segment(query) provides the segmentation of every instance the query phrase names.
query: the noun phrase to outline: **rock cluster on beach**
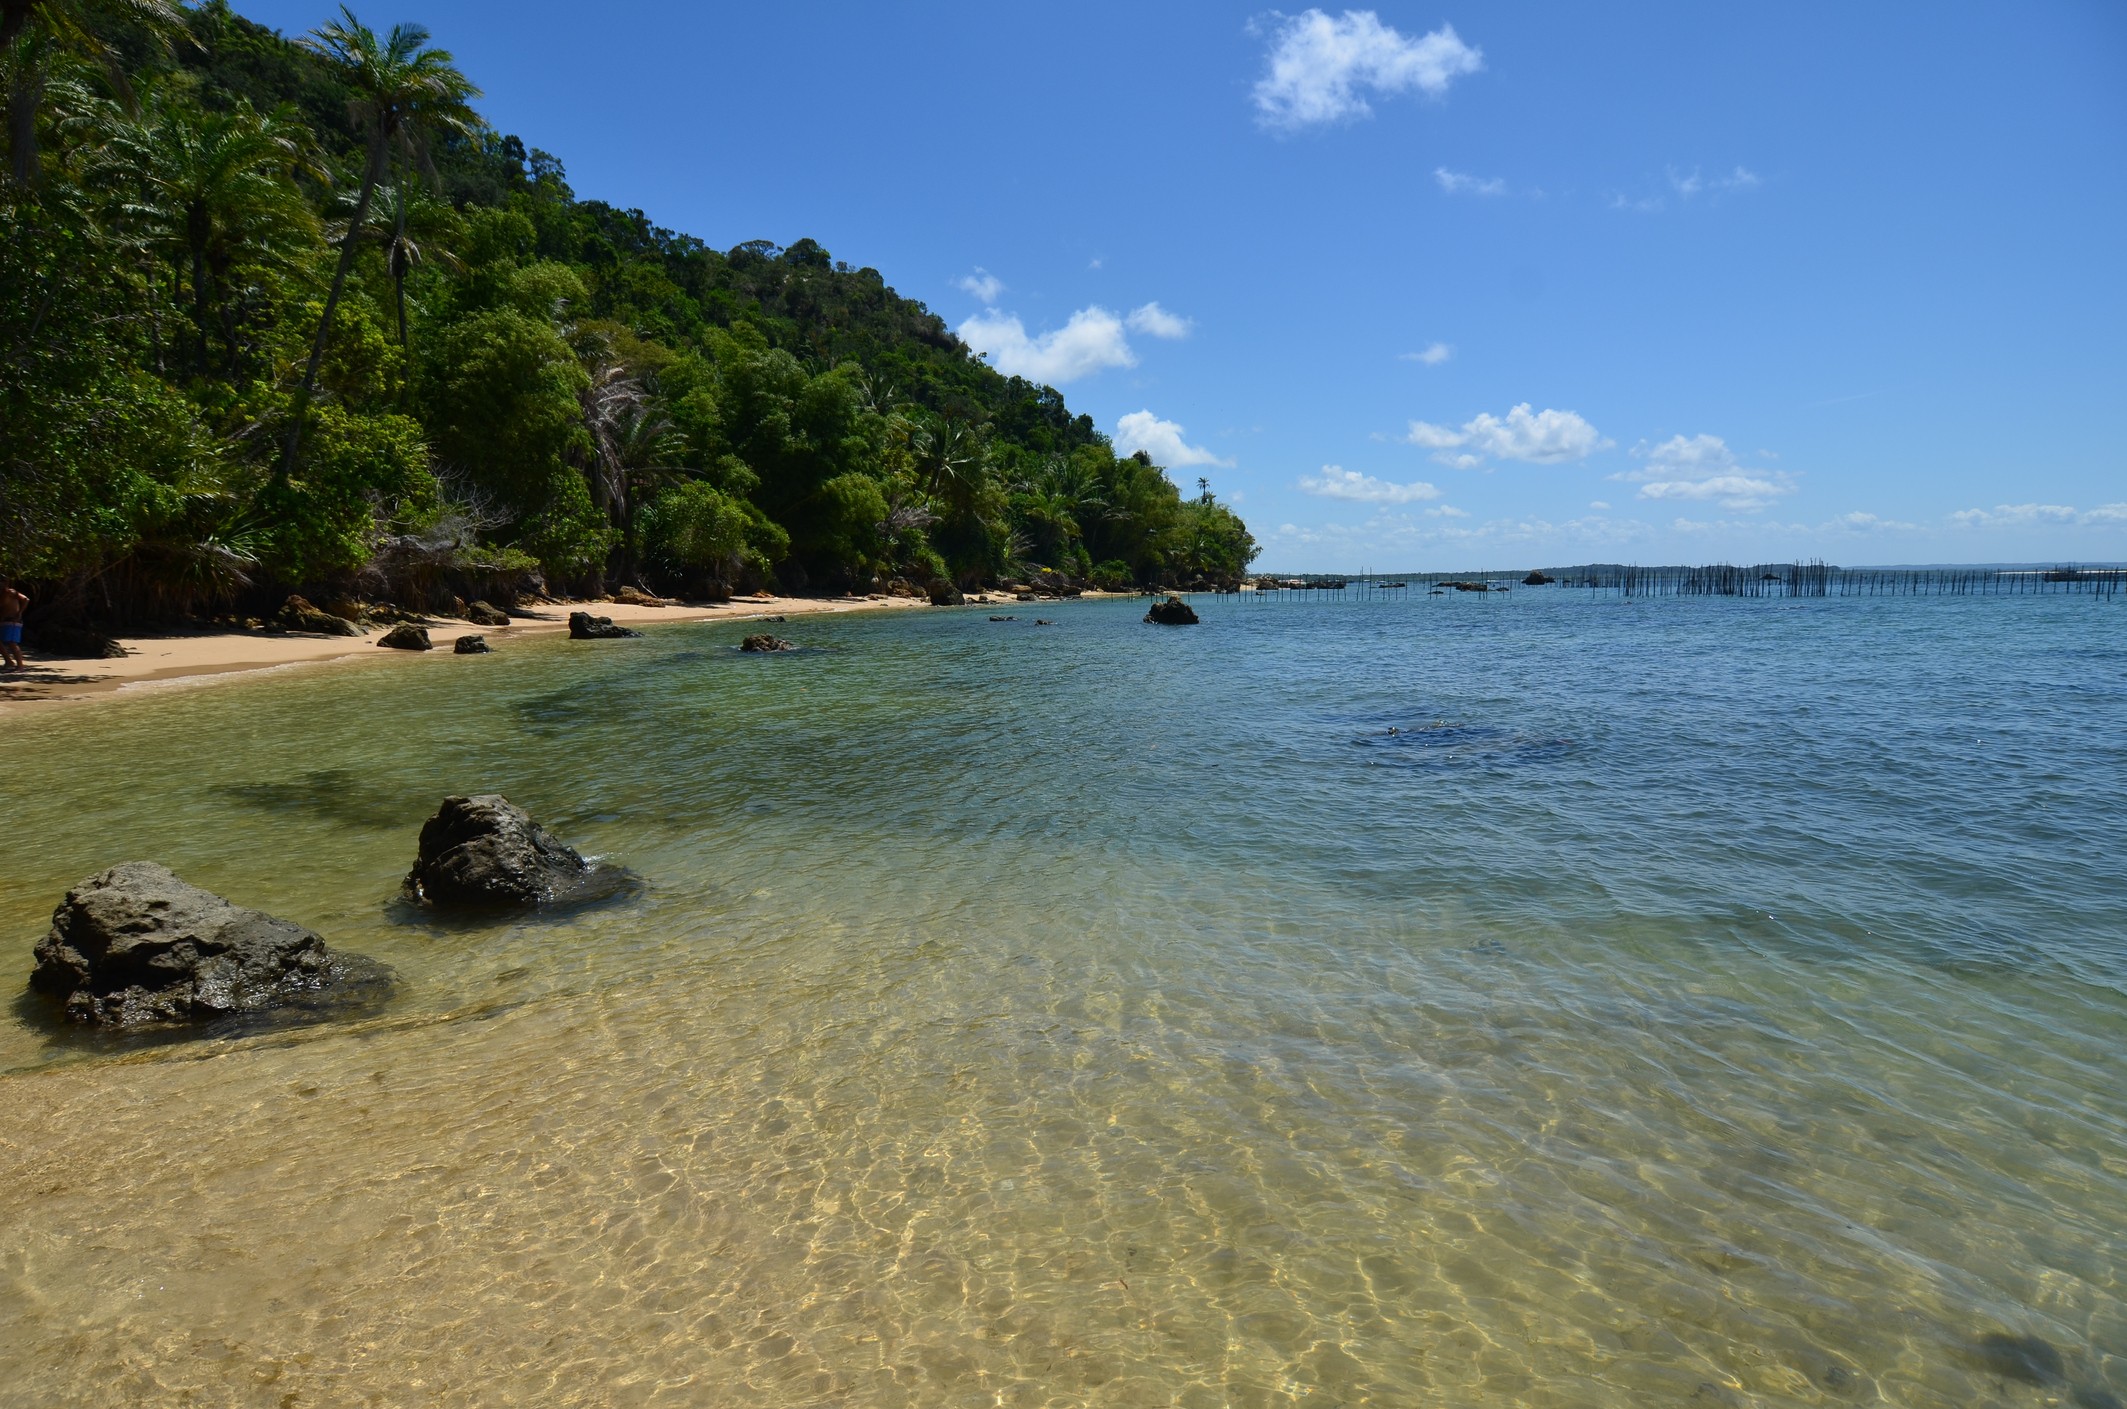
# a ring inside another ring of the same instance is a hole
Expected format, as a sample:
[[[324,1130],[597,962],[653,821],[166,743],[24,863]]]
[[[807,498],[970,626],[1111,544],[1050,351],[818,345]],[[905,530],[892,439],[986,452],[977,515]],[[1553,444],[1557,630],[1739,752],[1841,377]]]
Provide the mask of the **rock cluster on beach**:
[[[1153,603],[1143,619],[1146,623],[1166,625],[1183,625],[1198,624],[1199,618],[1192,608],[1178,596],[1169,596],[1163,601]]]
[[[497,627],[509,625],[510,619],[507,613],[482,599],[473,603],[466,609],[465,616],[470,623],[478,626]]]
[[[433,906],[505,907],[543,905],[577,895],[601,873],[580,854],[552,836],[520,808],[499,794],[445,797],[437,813],[425,823],[420,834],[417,859],[405,882],[408,893]]]
[[[352,636],[361,634],[356,622],[320,609],[300,595],[290,595],[273,618],[273,625],[283,630],[326,635]]]
[[[612,639],[637,637],[641,633],[615,624],[609,617],[595,616],[586,611],[571,612],[568,619],[570,639]]]
[[[61,1000],[71,1021],[121,1028],[201,1022],[258,1012],[334,988],[380,982],[383,971],[370,961],[330,951],[321,937],[298,924],[241,906],[182,880],[160,864],[130,861],[89,877],[71,889],[54,913],[51,929],[36,947],[32,987]]]

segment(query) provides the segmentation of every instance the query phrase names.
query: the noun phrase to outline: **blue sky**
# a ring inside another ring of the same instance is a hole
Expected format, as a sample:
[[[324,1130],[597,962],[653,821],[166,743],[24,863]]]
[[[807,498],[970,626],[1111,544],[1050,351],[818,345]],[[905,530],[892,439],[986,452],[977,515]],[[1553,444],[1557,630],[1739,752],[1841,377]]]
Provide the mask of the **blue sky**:
[[[1127,448],[1145,444],[1186,484],[1202,474],[1249,519],[1272,570],[1823,558],[1851,562],[2127,559],[2127,7],[2110,0],[2052,3],[1593,7],[1580,3],[1273,11],[1223,4],[603,4],[405,0],[356,7],[368,23],[421,20],[486,90],[489,120],[562,157],[577,193],[631,207],[718,246],[809,236],[931,306],[1002,367],[1052,382]],[[250,16],[294,34],[327,17],[314,0],[238,0]]]

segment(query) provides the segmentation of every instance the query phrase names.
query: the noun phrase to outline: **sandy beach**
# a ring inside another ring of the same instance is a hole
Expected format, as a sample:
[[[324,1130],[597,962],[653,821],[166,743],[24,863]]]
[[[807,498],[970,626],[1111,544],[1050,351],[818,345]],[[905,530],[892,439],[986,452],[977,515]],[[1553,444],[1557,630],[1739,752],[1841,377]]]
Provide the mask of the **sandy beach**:
[[[506,649],[509,640],[567,631],[568,614],[581,609],[629,626],[717,620],[746,621],[764,618],[927,606],[922,600],[890,597],[794,598],[749,595],[723,604],[681,603],[657,606],[600,601],[562,601],[529,607],[504,627],[480,627],[452,618],[435,617],[427,629],[436,649],[428,652],[377,649],[377,642],[389,627],[377,626],[355,637],[207,628],[121,638],[125,657],[84,661],[42,658],[32,651],[27,670],[0,672],[0,717],[95,701],[135,697],[163,686],[203,684],[259,671],[353,660],[431,661],[451,656],[453,644],[460,635],[485,634],[496,649]]]

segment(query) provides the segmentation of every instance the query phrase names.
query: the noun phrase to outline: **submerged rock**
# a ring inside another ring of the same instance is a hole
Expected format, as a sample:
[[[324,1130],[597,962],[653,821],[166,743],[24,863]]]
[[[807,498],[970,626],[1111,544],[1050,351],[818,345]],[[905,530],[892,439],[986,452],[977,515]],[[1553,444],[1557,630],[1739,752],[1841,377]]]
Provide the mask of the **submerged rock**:
[[[510,622],[509,616],[500,609],[482,599],[473,603],[465,612],[466,619],[474,625],[493,627],[507,626]]]
[[[334,954],[319,935],[292,922],[238,905],[182,880],[160,864],[135,861],[110,868],[75,885],[54,913],[51,929],[36,947],[32,987],[61,999],[71,1021],[121,1028],[208,1021],[272,1009],[339,986],[377,985],[386,971],[360,956]]]
[[[405,882],[413,897],[435,906],[538,906],[574,896],[602,872],[573,849],[549,835],[536,821],[501,795],[449,796],[421,830],[416,861]]]
[[[793,643],[768,633],[747,635],[741,642],[740,649],[746,652],[765,653],[786,651],[794,649]]]
[[[1154,603],[1143,619],[1147,623],[1167,625],[1181,625],[1198,624],[1199,618],[1192,608],[1177,596],[1169,596],[1163,601]]]
[[[274,624],[284,630],[331,635],[351,636],[360,634],[360,630],[353,621],[320,609],[300,595],[291,595],[284,602],[274,618]]]
[[[432,649],[432,643],[426,627],[406,622],[395,626],[377,641],[377,646],[407,650],[426,651]]]
[[[988,619],[992,622],[1008,622],[1017,620],[1016,615],[1000,615],[992,614]]]
[[[484,636],[476,634],[468,634],[458,637],[455,641],[453,648],[455,654],[470,654],[491,653],[491,648]]]
[[[586,612],[576,611],[569,615],[569,634],[572,639],[613,639],[638,637],[640,633],[624,627],[615,625],[609,617],[594,616]]]

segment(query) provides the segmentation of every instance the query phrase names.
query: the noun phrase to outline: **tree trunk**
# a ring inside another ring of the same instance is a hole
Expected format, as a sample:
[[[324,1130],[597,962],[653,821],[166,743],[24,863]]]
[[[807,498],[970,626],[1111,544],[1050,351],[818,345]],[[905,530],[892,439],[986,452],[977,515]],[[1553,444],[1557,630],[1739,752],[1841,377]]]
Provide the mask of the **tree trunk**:
[[[38,152],[35,123],[38,106],[41,102],[45,75],[40,65],[30,61],[7,96],[7,121],[9,134],[12,178],[15,184],[28,189],[38,183]]]
[[[362,186],[342,247],[341,256],[291,414],[280,465],[275,473],[276,482],[284,483],[292,476],[308,410],[328,340],[336,307],[352,267],[368,210],[388,157],[388,138],[381,128],[373,134]]]

